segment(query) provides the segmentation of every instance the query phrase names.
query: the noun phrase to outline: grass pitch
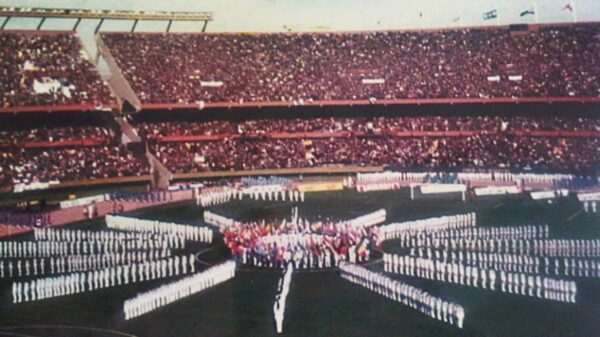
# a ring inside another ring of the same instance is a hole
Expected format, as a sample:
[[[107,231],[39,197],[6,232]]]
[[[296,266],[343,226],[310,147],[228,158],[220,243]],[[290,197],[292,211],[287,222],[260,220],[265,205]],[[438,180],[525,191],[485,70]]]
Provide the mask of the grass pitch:
[[[576,304],[559,303],[521,296],[394,275],[400,279],[463,305],[466,311],[465,328],[461,330],[423,315],[414,310],[341,279],[335,270],[323,271],[301,271],[294,274],[286,308],[283,336],[353,336],[440,337],[463,336],[518,337],[600,337],[600,279],[577,278],[578,296]],[[272,308],[280,272],[243,267],[239,269],[234,279],[130,321],[124,321],[122,314],[122,302],[138,293],[170,281],[162,280],[110,288],[82,294],[19,304],[11,304],[10,281],[5,279],[0,281],[0,336],[138,336],[142,337],[225,336],[276,336]],[[301,217],[311,218],[319,215],[342,219],[351,218],[382,208],[388,211],[388,222],[475,211],[481,226],[498,225],[549,224],[552,237],[569,238],[598,238],[600,215],[581,212],[581,206],[573,196],[553,203],[533,201],[526,196],[477,198],[463,203],[458,195],[432,198],[421,196],[411,202],[408,189],[391,192],[356,193],[351,191],[329,192],[307,194],[306,202],[297,204]],[[211,207],[211,211],[237,219],[252,219],[288,216],[294,204],[253,201],[236,201],[226,205]],[[202,225],[202,208],[191,203],[181,204],[133,212],[133,216]],[[207,264],[227,260],[229,254],[218,236],[213,244],[188,247],[189,251],[201,252],[198,258]],[[104,227],[103,221],[80,222],[71,226],[99,229]],[[385,251],[396,251],[394,241],[384,244]],[[374,261],[369,267],[380,271],[381,263]]]

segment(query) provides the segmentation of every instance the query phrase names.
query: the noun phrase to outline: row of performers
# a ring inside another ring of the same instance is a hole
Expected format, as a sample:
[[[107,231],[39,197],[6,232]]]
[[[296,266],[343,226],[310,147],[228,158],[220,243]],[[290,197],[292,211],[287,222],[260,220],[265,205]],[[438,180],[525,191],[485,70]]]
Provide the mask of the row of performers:
[[[213,233],[212,229],[204,226],[197,226],[152,220],[140,219],[136,218],[110,215],[106,215],[106,223],[108,228],[124,231],[142,232],[167,235],[177,235],[191,241],[195,241],[211,243],[213,238]]]
[[[133,298],[125,301],[123,307],[124,315],[126,320],[131,319],[160,308],[166,305],[194,294],[214,286],[234,277],[236,265],[234,261],[228,261],[209,268],[199,273],[184,278],[137,295]]]
[[[414,241],[412,247],[430,247],[438,249],[460,250],[506,254],[522,254],[555,257],[600,257],[600,240],[596,239],[585,240],[583,239],[554,239],[538,240],[504,239],[500,240],[480,239],[429,239],[418,239]]]
[[[415,235],[440,231],[445,231],[453,229],[462,229],[476,226],[477,221],[475,213],[468,213],[464,214],[460,214],[429,218],[389,224],[380,227],[380,236],[383,241],[395,239],[403,237],[407,235]]]
[[[463,307],[457,304],[441,299],[413,286],[407,284],[398,280],[392,279],[382,274],[371,271],[362,266],[344,262],[339,265],[341,277],[352,282],[360,285],[370,290],[392,299],[417,310],[431,317],[462,328],[465,316],[465,312]]]
[[[183,255],[139,264],[131,264],[84,272],[76,272],[64,275],[41,278],[22,282],[14,282],[12,287],[13,303],[39,300],[106,288],[124,284],[134,283],[185,274],[195,271],[195,257]]]
[[[273,308],[274,312],[274,317],[276,325],[276,329],[278,333],[282,333],[283,329],[283,323],[287,296],[290,288],[293,270],[292,264],[289,264],[285,267],[284,274],[280,279],[278,283],[278,289]]]
[[[151,240],[156,241],[169,241],[169,245],[178,248],[183,248],[185,243],[184,237],[180,235],[168,233],[164,234],[157,234],[145,232],[129,232],[107,231],[99,231],[76,229],[40,228],[42,229],[34,229],[34,237],[35,241],[59,241],[68,242],[91,241],[95,242],[116,241],[147,241]]]
[[[404,235],[399,238],[400,241],[405,242],[415,236],[419,238],[431,237],[432,238],[473,238],[506,239],[546,239],[549,235],[549,227],[546,225],[522,225],[518,226],[484,227],[472,227],[468,228],[444,230],[433,232],[419,232],[414,235]]]
[[[198,205],[205,207],[222,204],[226,203],[234,199],[241,200],[245,197],[256,200],[270,201],[295,202],[304,202],[305,198],[305,192],[303,191],[288,189],[284,187],[278,188],[274,188],[271,186],[254,186],[241,189],[240,190],[231,188],[215,189],[214,188],[201,191],[196,197],[196,201]]]
[[[483,252],[435,250],[419,248],[420,249],[411,249],[411,256],[415,256],[447,262],[478,266],[484,268],[490,268],[498,270],[532,273],[541,273],[559,275],[585,277],[600,277],[600,261],[593,259],[587,259],[560,257],[545,257],[511,254],[481,253]]]
[[[175,241],[173,246],[169,240],[158,241],[153,240],[119,241],[112,240],[108,241],[73,241],[69,242],[57,241],[0,241],[0,257],[11,258],[42,257],[48,257],[64,255],[99,254],[104,254],[123,253],[135,250],[147,250],[170,249],[177,247],[184,248]]]
[[[93,255],[73,255],[42,258],[38,258],[11,260],[0,260],[0,278],[9,277],[15,277],[32,276],[91,270],[107,268],[125,264],[141,263],[171,256],[172,252],[170,250],[152,251],[133,251],[115,254]]]
[[[387,272],[444,282],[460,284],[475,287],[517,294],[551,300],[575,303],[577,290],[576,283],[572,281],[551,278],[543,276],[523,273],[514,273],[474,267],[456,263],[448,263],[422,258],[389,254],[384,253],[384,270]]]

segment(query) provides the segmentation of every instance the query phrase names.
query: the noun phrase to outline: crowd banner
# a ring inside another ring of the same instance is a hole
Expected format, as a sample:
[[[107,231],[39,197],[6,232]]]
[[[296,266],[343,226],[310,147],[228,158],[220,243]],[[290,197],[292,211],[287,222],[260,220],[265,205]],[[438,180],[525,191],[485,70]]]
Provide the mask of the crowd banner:
[[[372,78],[374,79],[364,78],[366,79],[362,79],[362,84],[383,84],[385,83],[385,79],[381,78]]]
[[[96,195],[87,197],[78,198],[70,200],[61,201],[60,204],[60,208],[63,209],[74,207],[81,206],[89,205],[93,203],[102,202],[108,200],[110,200],[110,195],[108,194],[104,194],[100,195]]]
[[[474,191],[475,195],[478,196],[504,195],[505,194],[517,194],[521,192],[517,186],[485,186],[487,187],[483,187],[475,188]]]
[[[600,201],[600,192],[589,192],[587,193],[579,193],[578,192],[577,197],[579,201]]]
[[[35,182],[28,184],[15,184],[13,190],[14,193],[21,193],[26,191],[41,190],[48,189],[54,185],[56,185],[60,184],[60,181],[56,180],[48,182]]]
[[[447,193],[464,192],[467,190],[467,186],[463,184],[420,184],[420,190],[422,194],[428,194]]]
[[[567,189],[558,189],[560,190],[539,191],[534,191],[530,192],[531,198],[535,200],[555,199],[556,198],[560,196],[561,197],[565,197],[569,195],[569,190]]]
[[[313,192],[332,191],[343,190],[344,186],[342,181],[337,181],[333,182],[310,182],[298,183],[297,189],[302,192]]]

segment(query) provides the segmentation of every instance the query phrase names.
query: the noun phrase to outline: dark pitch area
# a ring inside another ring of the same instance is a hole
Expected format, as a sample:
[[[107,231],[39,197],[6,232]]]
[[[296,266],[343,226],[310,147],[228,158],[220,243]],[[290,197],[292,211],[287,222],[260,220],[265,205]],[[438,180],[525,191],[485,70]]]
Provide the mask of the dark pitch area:
[[[600,282],[596,279],[577,279],[578,289],[577,304],[558,303],[463,286],[420,280],[408,277],[393,276],[463,305],[466,311],[465,329],[461,330],[420,314],[416,311],[341,279],[336,270],[328,271],[298,272],[294,274],[286,309],[283,336],[476,336],[505,337],[600,336]],[[10,299],[10,281],[5,279],[0,282],[0,336],[157,336],[276,336],[272,312],[273,302],[280,273],[269,270],[241,268],[232,280],[130,321],[123,321],[122,302],[138,293],[171,281],[167,279],[111,288],[76,295],[14,305]],[[307,194],[306,202],[298,205],[300,216],[309,218],[319,215],[347,219],[384,207],[388,212],[388,221],[400,221],[454,213],[476,211],[479,225],[549,224],[552,238],[597,238],[598,215],[580,213],[580,204],[572,197],[549,204],[545,202],[535,202],[526,197],[487,197],[463,203],[458,196],[410,200],[408,190],[397,192],[379,192],[362,194],[347,191]],[[238,219],[256,219],[268,216],[280,218],[289,215],[292,203],[267,203],[255,201],[237,201],[226,205],[211,207],[214,212]],[[131,213],[138,217],[202,224],[202,208],[192,202]],[[195,246],[188,249],[202,252],[198,259],[210,263],[226,260],[229,255],[218,236],[211,246]],[[97,228],[104,225],[103,220],[76,224],[71,227]],[[394,242],[387,242],[383,248],[387,251],[394,251]],[[381,270],[381,263],[371,261],[371,268]]]

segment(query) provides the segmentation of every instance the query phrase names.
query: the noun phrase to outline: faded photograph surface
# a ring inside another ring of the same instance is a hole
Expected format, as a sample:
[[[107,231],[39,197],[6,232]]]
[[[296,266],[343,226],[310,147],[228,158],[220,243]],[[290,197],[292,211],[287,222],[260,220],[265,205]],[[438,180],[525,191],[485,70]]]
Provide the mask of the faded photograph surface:
[[[6,0],[0,1],[0,336],[179,337],[279,336],[442,337],[600,337],[600,2],[592,0],[499,1],[285,0],[162,1]]]

